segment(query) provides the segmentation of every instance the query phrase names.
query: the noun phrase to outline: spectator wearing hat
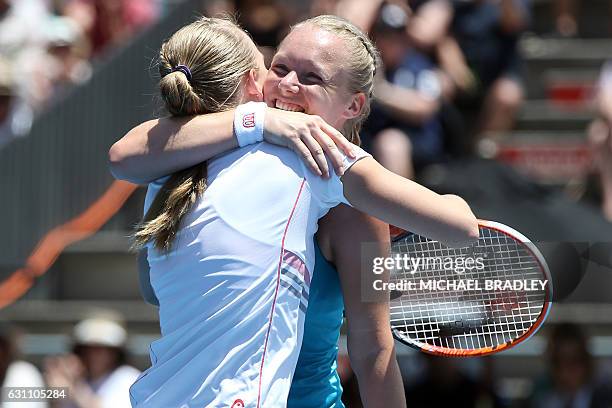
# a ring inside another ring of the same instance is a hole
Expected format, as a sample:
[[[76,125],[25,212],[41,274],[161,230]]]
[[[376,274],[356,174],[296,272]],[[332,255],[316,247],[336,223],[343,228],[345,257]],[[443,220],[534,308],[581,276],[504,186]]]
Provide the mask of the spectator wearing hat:
[[[74,344],[73,354],[49,359],[46,363],[46,376],[49,386],[68,387],[69,400],[60,404],[61,408],[116,408],[130,407],[129,388],[141,373],[137,369],[125,364],[125,345],[127,334],[121,323],[115,319],[104,317],[91,317],[80,322],[75,326],[73,334]]]

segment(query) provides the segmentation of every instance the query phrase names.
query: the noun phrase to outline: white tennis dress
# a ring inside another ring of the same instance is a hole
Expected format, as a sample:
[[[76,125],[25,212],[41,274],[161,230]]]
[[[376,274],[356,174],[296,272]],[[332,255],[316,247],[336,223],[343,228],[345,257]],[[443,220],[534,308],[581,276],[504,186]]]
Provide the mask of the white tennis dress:
[[[149,246],[150,280],[160,304],[159,313],[162,337],[150,345],[151,365],[129,389],[133,407],[151,407],[170,408],[187,407],[268,408],[285,407],[302,339],[303,326],[315,256],[313,242],[318,220],[331,208],[346,201],[340,180],[335,174],[328,180],[315,176],[291,150],[265,143],[242,147],[208,162],[208,188],[184,219],[171,252],[163,255]],[[163,182],[150,185],[145,206],[149,206]],[[369,154],[356,147],[357,159],[344,158],[346,168]]]

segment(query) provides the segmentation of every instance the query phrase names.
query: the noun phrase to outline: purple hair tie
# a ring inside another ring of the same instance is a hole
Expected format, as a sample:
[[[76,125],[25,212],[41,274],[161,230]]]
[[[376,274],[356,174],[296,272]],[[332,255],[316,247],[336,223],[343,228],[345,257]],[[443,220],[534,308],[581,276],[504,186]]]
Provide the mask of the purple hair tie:
[[[181,72],[186,76],[189,82],[193,81],[192,80],[192,74],[189,68],[185,65],[179,64],[172,69],[172,72],[180,71]]]

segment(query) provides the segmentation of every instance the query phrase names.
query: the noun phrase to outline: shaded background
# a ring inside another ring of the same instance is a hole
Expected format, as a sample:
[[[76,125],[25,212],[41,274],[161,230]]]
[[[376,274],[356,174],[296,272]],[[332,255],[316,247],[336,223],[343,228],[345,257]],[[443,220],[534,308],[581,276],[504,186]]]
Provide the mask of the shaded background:
[[[125,345],[130,363],[140,369],[148,367],[148,344],[160,335],[155,308],[144,303],[139,296],[135,256],[128,251],[130,230],[140,217],[144,192],[142,188],[114,181],[107,169],[107,149],[133,126],[162,113],[155,99],[156,70],[154,59],[162,40],[201,13],[233,12],[269,56],[290,25],[314,13],[334,12],[337,1],[53,0],[0,0],[0,226],[0,317],[13,329],[0,332],[16,343],[15,357],[32,363],[44,371],[44,358],[71,350],[73,325],[95,311],[110,310],[122,317],[129,336]],[[612,158],[612,141],[609,130],[612,115],[599,95],[606,92],[604,63],[612,56],[612,6],[605,0],[576,1],[527,1],[529,23],[516,32],[514,47],[521,65],[515,70],[520,97],[465,104],[465,100],[487,90],[485,79],[466,85],[458,81],[455,91],[431,115],[442,123],[437,136],[444,147],[424,159],[415,156],[414,177],[441,193],[460,193],[480,217],[510,224],[536,241],[581,243],[577,248],[612,241]],[[410,406],[443,406],[450,401],[460,406],[610,407],[612,400],[605,390],[612,371],[612,274],[609,245],[599,248],[599,263],[583,260],[581,268],[562,271],[564,298],[555,304],[545,328],[526,344],[492,357],[461,360],[427,359],[402,345],[397,346]],[[582,369],[590,372],[576,389],[587,390],[588,398],[578,397],[556,402],[541,396],[554,389],[565,371],[578,378]],[[414,10],[401,25],[394,14],[377,16],[377,40],[409,30],[422,2],[395,2],[403,7],[412,6]],[[408,134],[428,128],[423,122],[379,125],[385,110],[363,129],[366,146],[376,153],[379,131],[398,126]],[[486,103],[506,104],[507,127],[480,129],[473,126]],[[359,407],[356,385],[347,361],[345,344],[341,343],[341,365],[348,407]],[[447,2],[455,11],[446,35],[460,41],[465,32],[477,32],[487,20],[477,19],[460,26],[457,5]],[[405,41],[425,57],[433,70],[444,71],[443,58],[432,45],[421,46],[407,33]],[[548,339],[557,327],[576,336],[555,337],[563,352],[558,352]],[[576,356],[577,361],[558,361],[558,356]],[[439,395],[438,399],[419,399],[423,395]],[[467,55],[467,66],[479,77]],[[581,348],[580,331],[585,335],[585,347]],[[395,81],[387,65],[388,82]],[[421,87],[415,90],[430,97]]]

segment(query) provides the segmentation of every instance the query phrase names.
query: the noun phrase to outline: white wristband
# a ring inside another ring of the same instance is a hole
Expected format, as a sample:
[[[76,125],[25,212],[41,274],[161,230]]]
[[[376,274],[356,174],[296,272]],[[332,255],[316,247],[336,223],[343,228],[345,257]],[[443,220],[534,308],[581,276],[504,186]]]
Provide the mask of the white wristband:
[[[264,119],[267,106],[265,102],[248,102],[248,103],[240,105],[236,108],[234,118],[234,132],[237,138],[239,146],[241,147],[263,141],[264,125]]]

